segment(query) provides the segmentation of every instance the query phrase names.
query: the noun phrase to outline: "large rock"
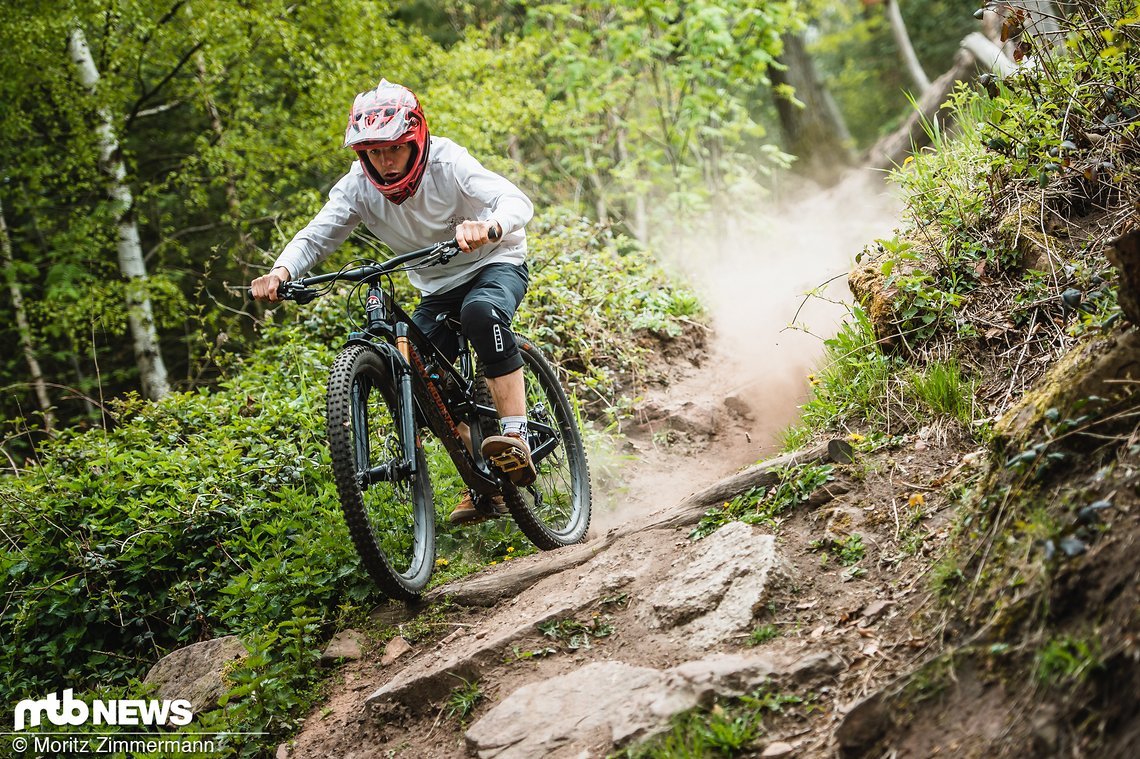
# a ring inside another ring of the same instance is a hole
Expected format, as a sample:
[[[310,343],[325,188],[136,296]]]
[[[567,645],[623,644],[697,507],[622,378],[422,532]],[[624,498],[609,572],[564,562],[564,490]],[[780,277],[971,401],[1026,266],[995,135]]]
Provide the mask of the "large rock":
[[[790,679],[799,682],[839,672],[843,665],[838,656],[829,652],[788,661],[759,656],[717,655],[664,670],[636,666],[614,661],[592,663],[565,675],[520,687],[471,726],[465,735],[469,749],[481,759],[520,759],[539,756],[551,758],[607,755],[613,747],[643,740],[669,729],[671,717],[696,706],[710,704],[714,697],[740,696],[759,688],[772,680]]]
[[[652,540],[647,540],[647,533],[620,539],[608,550],[581,566],[573,591],[567,592],[564,579],[556,576],[542,580],[500,608],[471,633],[460,630],[435,651],[424,653],[415,667],[400,671],[366,700],[377,716],[427,711],[431,706],[431,702],[447,696],[457,682],[477,680],[484,669],[498,665],[514,643],[524,638],[538,634],[538,625],[548,621],[565,618],[597,603],[599,599],[616,595],[631,585],[638,576],[648,573],[653,565]]]
[[[650,629],[676,629],[689,639],[691,645],[704,648],[751,630],[755,609],[765,602],[770,579],[778,564],[774,537],[742,522],[732,522],[687,549],[692,559],[690,563],[658,586],[639,610],[639,615]]]
[[[247,649],[237,636],[226,636],[196,644],[173,651],[155,664],[144,678],[144,683],[156,685],[158,699],[184,699],[190,702],[195,713],[215,708],[219,700],[229,689],[225,682],[225,672],[232,663],[249,655]]]

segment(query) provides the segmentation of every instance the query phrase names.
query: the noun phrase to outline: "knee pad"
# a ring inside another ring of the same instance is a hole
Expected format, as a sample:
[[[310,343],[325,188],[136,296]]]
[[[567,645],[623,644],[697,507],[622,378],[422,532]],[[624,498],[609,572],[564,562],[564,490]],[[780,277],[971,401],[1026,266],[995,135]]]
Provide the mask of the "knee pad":
[[[463,305],[460,314],[462,329],[482,363],[486,375],[490,377],[502,376],[511,372],[522,366],[522,361],[514,335],[510,328],[510,319],[495,304],[484,300],[473,300]]]

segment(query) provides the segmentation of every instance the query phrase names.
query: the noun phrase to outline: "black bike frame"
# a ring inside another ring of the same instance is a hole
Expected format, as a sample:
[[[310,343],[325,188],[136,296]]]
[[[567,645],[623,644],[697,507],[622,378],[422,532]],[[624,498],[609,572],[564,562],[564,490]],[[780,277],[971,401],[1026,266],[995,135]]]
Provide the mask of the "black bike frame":
[[[482,437],[478,417],[499,418],[496,409],[473,402],[474,368],[469,345],[465,337],[460,333],[459,370],[455,367],[397,304],[390,293],[377,283],[403,263],[426,256],[422,250],[391,259],[383,264],[294,280],[291,284],[308,287],[336,280],[344,280],[368,283],[365,332],[351,332],[345,345],[362,345],[374,351],[388,363],[396,383],[400,434],[403,448],[403,460],[399,467],[383,466],[365,474],[363,486],[376,479],[398,478],[407,473],[414,473],[416,465],[415,445],[416,413],[444,445],[464,482],[477,493],[490,496],[500,494],[500,482],[479,453]],[[438,429],[428,421],[432,418],[423,408],[425,404],[438,404],[433,392],[442,400],[441,413],[453,417],[453,423],[466,423],[471,431],[472,452],[468,452],[456,432],[450,429]],[[544,454],[556,445],[546,428]],[[423,372],[412,366],[413,349],[423,364]],[[423,385],[417,394],[415,381],[417,377]]]

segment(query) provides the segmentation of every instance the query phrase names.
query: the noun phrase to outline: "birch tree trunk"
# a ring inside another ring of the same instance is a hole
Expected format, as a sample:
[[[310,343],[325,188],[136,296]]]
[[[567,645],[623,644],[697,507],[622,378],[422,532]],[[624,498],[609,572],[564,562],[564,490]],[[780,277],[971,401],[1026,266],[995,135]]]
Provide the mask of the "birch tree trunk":
[[[127,280],[126,297],[129,325],[144,398],[158,400],[170,391],[166,368],[161,353],[151,304],[146,288],[148,278],[133,207],[133,196],[126,179],[126,171],[110,115],[105,108],[100,107],[97,131],[101,147],[100,166],[106,176],[118,227],[117,248],[120,272]],[[69,38],[69,52],[83,85],[94,94],[100,76],[82,30],[76,28]]]
[[[887,0],[886,5],[891,29],[897,45],[903,58],[904,65],[918,92],[924,92],[929,88],[931,83],[922,66],[915,52],[905,25],[897,0]]]
[[[42,412],[45,431],[50,434],[54,431],[55,419],[42,370],[37,359],[31,330],[14,266],[14,258],[8,233],[2,204],[0,204],[0,250],[2,254],[4,270],[7,276],[9,289],[16,321],[17,331],[26,363],[29,368],[31,383]]]

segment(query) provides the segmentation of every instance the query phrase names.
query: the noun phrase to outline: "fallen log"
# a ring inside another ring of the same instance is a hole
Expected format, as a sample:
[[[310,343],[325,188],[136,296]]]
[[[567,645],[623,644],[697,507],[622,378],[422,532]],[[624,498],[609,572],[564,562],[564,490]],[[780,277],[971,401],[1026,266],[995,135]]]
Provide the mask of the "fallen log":
[[[636,528],[637,530],[682,527],[696,523],[710,507],[723,503],[753,488],[771,486],[779,480],[781,470],[790,467],[826,462],[849,463],[854,459],[851,445],[842,439],[834,439],[808,449],[793,452],[759,463],[720,481],[684,499],[667,517]]]

